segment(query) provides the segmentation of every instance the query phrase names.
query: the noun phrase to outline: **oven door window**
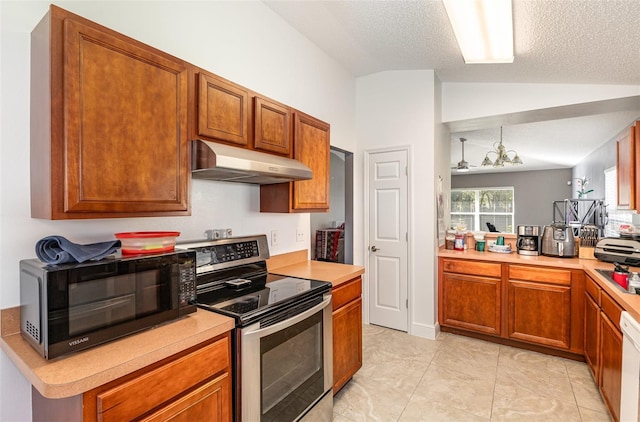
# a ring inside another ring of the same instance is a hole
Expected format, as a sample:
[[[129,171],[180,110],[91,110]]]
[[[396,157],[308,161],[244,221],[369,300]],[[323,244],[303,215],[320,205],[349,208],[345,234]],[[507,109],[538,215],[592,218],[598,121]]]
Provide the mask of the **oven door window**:
[[[323,315],[321,311],[312,316],[292,326],[260,339],[261,373],[261,421],[292,420],[299,415],[319,397],[324,393],[323,341]]]

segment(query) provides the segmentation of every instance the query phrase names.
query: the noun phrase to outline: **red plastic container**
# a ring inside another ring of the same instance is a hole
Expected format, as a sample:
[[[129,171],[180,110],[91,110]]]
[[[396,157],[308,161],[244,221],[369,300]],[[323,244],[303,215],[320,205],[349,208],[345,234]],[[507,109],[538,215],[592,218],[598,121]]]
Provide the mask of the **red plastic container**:
[[[152,231],[154,232],[130,232],[116,233],[114,236],[122,242],[122,254],[134,254],[157,253],[172,251],[175,249],[176,239],[180,234],[180,232]]]
[[[623,288],[626,290],[628,289],[628,278],[629,274],[624,272],[614,271],[612,275],[613,280]]]

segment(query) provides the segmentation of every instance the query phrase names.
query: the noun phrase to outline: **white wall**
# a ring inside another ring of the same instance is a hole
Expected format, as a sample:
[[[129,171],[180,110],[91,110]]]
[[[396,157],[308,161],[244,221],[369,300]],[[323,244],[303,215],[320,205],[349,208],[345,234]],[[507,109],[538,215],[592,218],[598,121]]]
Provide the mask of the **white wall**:
[[[355,79],[259,1],[161,2],[60,1],[57,5],[174,55],[277,100],[302,110],[331,124],[331,144],[352,152],[355,148]],[[194,180],[192,188],[192,216],[186,217],[119,219],[80,221],[45,221],[30,218],[29,170],[29,112],[30,32],[46,13],[49,1],[0,1],[1,46],[0,197],[0,309],[19,305],[18,260],[35,256],[34,245],[41,237],[58,233],[80,244],[113,239],[114,232],[141,230],[177,230],[182,232],[179,241],[200,238],[205,229],[231,227],[236,235],[263,233],[279,229],[280,246],[270,248],[272,255],[309,247],[310,234],[309,214],[284,215],[259,213],[259,188],[253,185],[231,184]],[[0,353],[0,421],[30,421],[30,386],[4,353]],[[300,227],[305,233],[305,242],[296,242],[296,231]]]
[[[549,84],[451,83],[443,83],[442,121],[447,122],[482,117],[575,104],[632,96],[640,94],[640,86],[610,85],[569,85]]]
[[[409,213],[409,313],[409,330],[411,334],[434,338],[436,334],[436,312],[434,294],[436,290],[434,257],[435,253],[435,172],[438,159],[448,163],[448,156],[436,157],[436,126],[435,117],[439,115],[439,105],[436,101],[439,82],[432,70],[383,72],[359,78],[357,82],[357,120],[358,144],[355,174],[364,174],[363,158],[366,151],[395,146],[410,148],[409,173],[410,208]],[[364,285],[364,307],[368,309],[369,284]],[[364,196],[356,196],[355,204],[363,204]],[[367,239],[367,222],[363,222],[362,228]],[[369,252],[363,251],[365,263]]]

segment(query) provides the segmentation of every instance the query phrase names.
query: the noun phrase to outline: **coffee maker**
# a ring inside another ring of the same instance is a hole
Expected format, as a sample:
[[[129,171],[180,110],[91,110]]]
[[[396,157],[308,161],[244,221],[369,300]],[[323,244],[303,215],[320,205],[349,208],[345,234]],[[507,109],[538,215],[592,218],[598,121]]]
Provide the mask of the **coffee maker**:
[[[517,229],[517,240],[516,245],[518,254],[525,255],[531,255],[535,256],[539,255],[540,237],[539,239],[540,226],[519,225]]]

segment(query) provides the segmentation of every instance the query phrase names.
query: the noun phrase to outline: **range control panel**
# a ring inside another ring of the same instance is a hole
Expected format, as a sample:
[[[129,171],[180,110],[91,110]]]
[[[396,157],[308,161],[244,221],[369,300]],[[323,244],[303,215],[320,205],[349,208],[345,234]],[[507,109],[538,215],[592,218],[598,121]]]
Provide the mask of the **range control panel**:
[[[214,264],[219,263],[235,261],[259,256],[258,241],[248,241],[246,242],[234,243],[222,245],[217,245],[201,249],[197,252],[204,255],[203,257],[208,255],[209,262]]]
[[[196,252],[196,265],[198,274],[231,267],[232,266],[255,262],[263,261],[269,258],[268,243],[265,235],[233,238],[179,244],[177,247],[192,250]]]

